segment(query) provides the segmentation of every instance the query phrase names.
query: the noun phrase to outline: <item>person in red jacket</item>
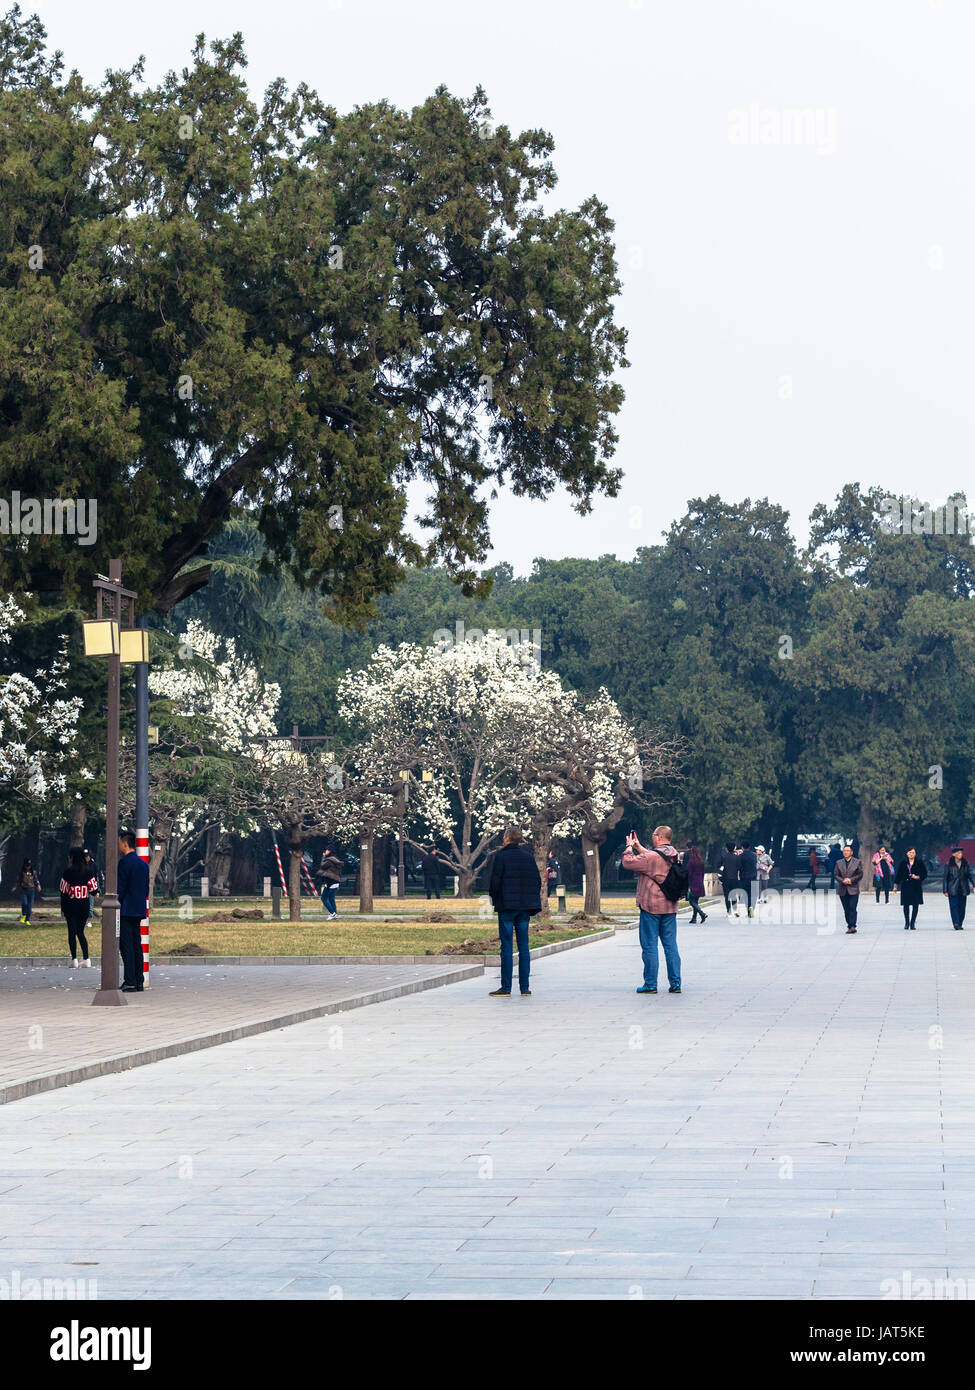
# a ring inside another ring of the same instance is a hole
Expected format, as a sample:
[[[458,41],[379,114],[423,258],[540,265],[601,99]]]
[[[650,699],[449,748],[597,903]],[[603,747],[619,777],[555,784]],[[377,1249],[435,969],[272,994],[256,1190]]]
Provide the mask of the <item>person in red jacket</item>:
[[[89,919],[89,907],[98,891],[97,873],[94,866],[85,862],[85,853],[82,849],[76,848],[69,851],[69,863],[62,873],[60,884],[61,911],[67,925],[72,968],[82,966],[90,968],[89,948],[85,932]],[[82,957],[79,962],[78,949],[80,944]]]

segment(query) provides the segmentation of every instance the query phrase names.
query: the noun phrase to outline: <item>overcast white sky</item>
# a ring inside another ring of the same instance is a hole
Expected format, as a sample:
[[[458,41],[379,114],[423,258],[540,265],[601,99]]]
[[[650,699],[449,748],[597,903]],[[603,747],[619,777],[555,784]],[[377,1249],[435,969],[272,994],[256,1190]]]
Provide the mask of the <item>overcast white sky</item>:
[[[580,519],[566,502],[499,499],[493,510],[494,556],[526,572],[534,555],[632,555],[637,546],[655,542],[692,495],[767,496],[789,508],[800,537],[811,507],[852,479],[938,500],[970,486],[975,416],[973,317],[975,214],[971,159],[975,86],[971,79],[975,8],[970,0],[407,0],[275,0],[165,0],[164,4],[22,0],[25,11],[39,13],[67,62],[93,80],[145,53],[149,80],[185,63],[195,34],[245,34],[255,95],[275,76],[307,81],[341,110],[382,97],[409,108],[443,82],[458,95],[485,86],[496,121],[553,132],[561,204],[572,207],[595,192],[615,217],[624,288],[617,314],[631,335],[618,455],[627,479],[618,500],[597,499],[592,516]],[[788,107],[817,113],[804,141],[786,143],[779,118]]]

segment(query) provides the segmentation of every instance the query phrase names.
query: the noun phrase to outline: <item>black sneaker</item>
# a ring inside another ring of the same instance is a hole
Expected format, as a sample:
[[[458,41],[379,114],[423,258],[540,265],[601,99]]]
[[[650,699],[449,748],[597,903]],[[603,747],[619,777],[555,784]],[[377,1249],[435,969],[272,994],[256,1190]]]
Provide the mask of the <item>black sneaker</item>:
[[[531,996],[532,992],[529,988],[525,990],[521,990],[520,992],[522,996]]]
[[[489,997],[496,997],[501,996],[506,997],[510,996],[511,990],[497,989],[499,990],[491,991]]]
[[[682,992],[680,986],[671,986],[668,992],[672,994],[679,994]]]

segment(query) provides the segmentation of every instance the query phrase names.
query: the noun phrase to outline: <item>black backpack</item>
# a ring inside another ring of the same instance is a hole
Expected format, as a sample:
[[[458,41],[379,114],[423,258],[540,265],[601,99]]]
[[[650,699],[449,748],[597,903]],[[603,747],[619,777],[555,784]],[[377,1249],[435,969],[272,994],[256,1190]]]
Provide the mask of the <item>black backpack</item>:
[[[659,886],[665,898],[670,902],[678,902],[686,897],[689,884],[689,873],[678,854],[672,858],[668,856],[662,856],[668,863],[668,872]]]

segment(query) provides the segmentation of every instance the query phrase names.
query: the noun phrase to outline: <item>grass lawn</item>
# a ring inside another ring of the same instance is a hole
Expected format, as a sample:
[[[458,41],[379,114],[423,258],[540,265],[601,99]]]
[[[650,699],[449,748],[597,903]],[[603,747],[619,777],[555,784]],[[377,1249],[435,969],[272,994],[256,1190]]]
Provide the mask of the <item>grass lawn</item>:
[[[165,954],[192,942],[209,955],[382,955],[435,953],[446,944],[457,945],[473,937],[485,952],[494,952],[497,944],[496,917],[472,910],[472,901],[441,900],[428,903],[425,899],[377,900],[378,910],[370,916],[358,914],[355,899],[341,901],[338,921],[325,921],[318,900],[303,899],[304,921],[271,920],[269,903],[252,899],[194,899],[192,918],[181,917],[176,907],[159,905],[151,916],[151,957]],[[17,908],[0,910],[0,956],[67,956],[66,927],[52,905],[45,904],[36,909],[30,927],[17,924]],[[530,939],[537,946],[585,935],[613,924],[609,922],[571,923],[568,915],[548,923]],[[253,909],[256,905],[267,913],[266,919],[207,923],[203,918],[239,907]],[[100,921],[96,919],[88,944],[93,956],[100,953]],[[416,920],[432,910],[447,913],[449,922],[427,923]],[[617,909],[603,914],[616,920],[635,915],[631,903]],[[581,911],[581,898],[570,902],[570,911]]]

